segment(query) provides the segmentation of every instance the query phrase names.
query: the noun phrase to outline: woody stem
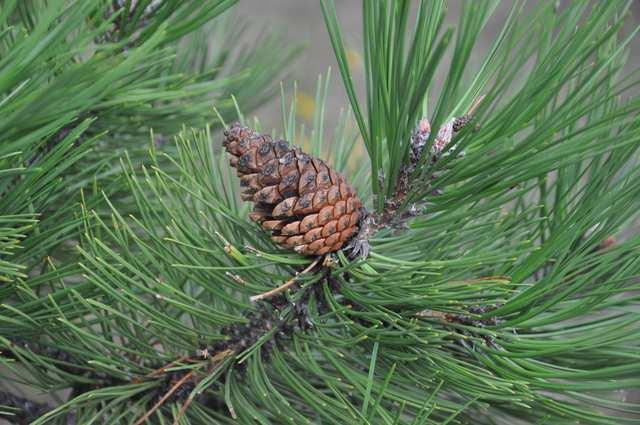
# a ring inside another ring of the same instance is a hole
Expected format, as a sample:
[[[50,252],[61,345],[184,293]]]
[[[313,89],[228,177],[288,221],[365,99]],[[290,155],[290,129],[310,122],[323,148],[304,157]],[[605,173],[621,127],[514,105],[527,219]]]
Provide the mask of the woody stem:
[[[300,275],[307,273],[313,269],[320,261],[321,257],[316,258],[310,265],[301,272],[297,274],[293,277],[280,286],[266,292],[250,297],[250,301],[253,302],[264,299],[269,298],[282,292],[292,286]]]

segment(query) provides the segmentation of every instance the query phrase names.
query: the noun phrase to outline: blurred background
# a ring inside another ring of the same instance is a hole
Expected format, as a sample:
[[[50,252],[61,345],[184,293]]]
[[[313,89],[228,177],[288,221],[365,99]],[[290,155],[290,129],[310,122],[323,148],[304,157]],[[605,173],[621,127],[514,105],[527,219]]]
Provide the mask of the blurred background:
[[[285,73],[285,88],[291,88],[294,80],[298,82],[298,119],[310,124],[314,106],[315,89],[318,75],[324,74],[330,66],[332,68],[329,94],[327,98],[326,126],[328,136],[337,120],[340,108],[348,107],[348,101],[341,82],[339,72],[325,27],[319,0],[241,0],[235,10],[237,17],[248,25],[247,35],[250,39],[265,31],[282,32],[290,44],[304,46],[303,52]],[[357,86],[362,87],[362,60],[361,51],[362,41],[361,2],[357,0],[335,0],[336,6],[346,41],[350,44],[349,61]],[[513,2],[508,0],[504,0],[499,5],[484,31],[470,60],[472,66],[478,65],[496,37]],[[281,129],[280,106],[279,98],[275,98],[255,112],[265,129]],[[461,4],[465,1],[477,0],[451,0],[445,26],[456,26]],[[626,24],[626,34],[630,33],[640,22],[640,0],[634,0],[632,8],[632,15]],[[631,56],[627,66],[629,70],[638,68],[640,64],[640,42],[636,41],[632,46]],[[526,3],[525,13],[533,13],[538,1],[530,0]],[[442,81],[446,67],[441,66],[436,80]],[[561,8],[563,2],[557,1]]]

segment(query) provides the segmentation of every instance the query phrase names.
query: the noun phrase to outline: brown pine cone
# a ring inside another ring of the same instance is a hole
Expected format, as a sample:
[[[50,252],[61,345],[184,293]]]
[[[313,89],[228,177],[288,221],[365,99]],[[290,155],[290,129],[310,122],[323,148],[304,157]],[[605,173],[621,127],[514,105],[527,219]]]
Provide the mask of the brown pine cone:
[[[231,156],[230,165],[236,169],[243,190],[242,199],[255,202],[250,218],[261,225],[263,229],[272,232],[272,240],[281,246],[309,256],[317,256],[340,250],[347,240],[358,232],[359,223],[364,214],[363,206],[353,188],[347,184],[344,177],[320,160],[309,156],[296,147],[290,148],[285,140],[273,141],[268,135],[261,135],[251,129],[235,124],[224,132],[225,138],[223,145]]]

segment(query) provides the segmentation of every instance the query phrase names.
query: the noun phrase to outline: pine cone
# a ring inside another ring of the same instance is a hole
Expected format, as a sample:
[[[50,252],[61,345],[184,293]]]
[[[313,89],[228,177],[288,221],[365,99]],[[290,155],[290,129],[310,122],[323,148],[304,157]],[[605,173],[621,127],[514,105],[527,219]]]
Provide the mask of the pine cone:
[[[230,165],[236,169],[243,190],[242,199],[255,202],[250,218],[261,225],[263,229],[272,232],[272,240],[281,246],[309,256],[317,256],[340,250],[347,240],[358,232],[360,219],[365,215],[362,204],[353,188],[347,184],[344,177],[320,160],[309,156],[296,147],[290,148],[285,140],[273,141],[268,135],[261,135],[251,129],[235,124],[224,132],[225,138],[223,145],[231,156]]]

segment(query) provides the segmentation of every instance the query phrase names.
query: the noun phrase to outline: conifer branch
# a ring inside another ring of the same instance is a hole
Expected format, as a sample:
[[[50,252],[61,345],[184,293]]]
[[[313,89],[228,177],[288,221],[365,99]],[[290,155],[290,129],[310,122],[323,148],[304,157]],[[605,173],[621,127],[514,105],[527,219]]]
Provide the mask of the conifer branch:
[[[229,121],[267,96],[270,78],[288,66],[290,58],[277,56],[273,39],[243,54],[226,41],[209,57],[209,40],[238,40],[240,26],[220,25],[212,33],[196,29],[233,3],[227,0],[187,1],[168,0],[139,27],[150,0],[118,2],[124,8],[108,22],[103,14],[112,2],[51,0],[36,11],[32,2],[10,2],[0,18],[6,37],[0,108],[5,143],[0,146],[0,281],[0,328],[5,366],[24,373],[20,380],[36,389],[71,389],[70,397],[33,420],[39,425],[73,419],[78,423],[156,420],[163,423],[376,423],[395,424],[521,422],[630,424],[639,407],[618,396],[637,385],[640,332],[637,303],[640,240],[630,229],[640,210],[640,134],[637,72],[624,77],[626,51],[640,29],[620,37],[630,6],[614,2],[553,4],[541,2],[528,16],[521,1],[508,10],[501,30],[486,53],[476,41],[498,7],[492,2],[465,2],[456,25],[447,30],[445,1],[363,1],[362,68],[348,66],[355,47],[345,44],[333,1],[323,0],[322,8],[352,111],[342,113],[332,139],[324,135],[328,78],[319,78],[310,140],[312,154],[345,176],[372,213],[363,227],[369,256],[351,262],[340,249],[304,274],[276,294],[251,302],[310,265],[310,260],[279,248],[246,214],[215,129],[185,130],[169,142],[182,126],[202,126],[211,120],[211,92],[222,121]],[[307,140],[283,88],[283,136],[301,147]],[[285,172],[322,176],[323,162],[305,170],[305,155]],[[94,43],[116,24],[120,33],[114,43]],[[266,227],[300,226],[304,213]],[[370,163],[363,167],[357,149],[362,140]],[[351,73],[363,69],[363,91]],[[483,125],[468,132],[472,115]],[[176,49],[178,39],[188,33],[193,37]],[[1,379],[16,376],[0,368]],[[159,136],[149,143],[149,127]],[[263,192],[277,197],[280,187]]]

